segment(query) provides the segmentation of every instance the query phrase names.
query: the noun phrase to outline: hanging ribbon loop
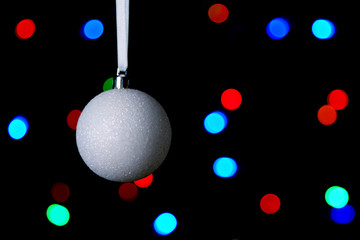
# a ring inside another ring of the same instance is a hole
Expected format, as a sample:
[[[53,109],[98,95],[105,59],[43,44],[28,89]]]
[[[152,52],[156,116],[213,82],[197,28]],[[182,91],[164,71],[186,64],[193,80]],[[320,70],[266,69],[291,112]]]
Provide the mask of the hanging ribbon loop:
[[[117,52],[118,68],[118,72],[126,72],[128,67],[128,48],[129,26],[129,0],[116,0],[116,15],[117,37]]]

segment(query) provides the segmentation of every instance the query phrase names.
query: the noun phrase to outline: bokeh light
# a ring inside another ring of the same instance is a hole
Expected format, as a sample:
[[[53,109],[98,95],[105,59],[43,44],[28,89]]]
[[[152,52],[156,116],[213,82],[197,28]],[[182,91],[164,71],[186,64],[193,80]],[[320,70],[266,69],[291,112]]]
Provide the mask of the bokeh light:
[[[104,27],[102,22],[100,20],[96,19],[92,19],[92,20],[87,21],[84,25],[82,29],[82,34],[86,39],[93,40],[97,39],[101,37],[104,31]]]
[[[138,196],[138,191],[137,186],[133,183],[124,183],[120,185],[119,190],[118,192],[121,199],[127,202],[132,202],[136,200]]]
[[[153,174],[150,174],[150,175],[144,178],[134,181],[134,183],[137,187],[144,188],[148,187],[152,184],[153,180]]]
[[[214,111],[206,116],[203,123],[206,131],[212,134],[217,134],[221,132],[226,128],[228,120],[227,121],[227,117],[223,112],[219,111]]]
[[[224,108],[231,111],[235,110],[239,108],[242,102],[242,97],[240,93],[240,92],[235,89],[228,89],[224,91],[221,96],[221,102]]]
[[[237,164],[235,160],[229,157],[221,157],[217,159],[216,159],[214,163],[213,164],[213,170],[216,175],[222,178],[228,178],[233,177],[236,173],[238,168]]]
[[[70,111],[68,115],[67,114],[67,119],[66,119],[68,127],[73,130],[76,130],[78,120],[81,114],[81,111],[76,109],[71,111]]]
[[[30,19],[24,19],[17,24],[15,28],[15,35],[20,39],[27,39],[31,37],[35,32],[35,23]]]
[[[348,203],[349,197],[348,192],[344,188],[337,186],[332,186],[326,191],[325,195],[325,199],[327,203],[328,204],[332,207],[337,208],[343,208]]]
[[[104,92],[109,90],[113,89],[113,77],[109,77],[111,78],[106,79],[103,85],[103,90]]]
[[[61,205],[57,204],[53,204],[49,206],[46,212],[47,217],[49,221],[53,224],[57,226],[63,226],[67,224],[70,218],[70,214],[67,208]]]
[[[176,229],[177,225],[177,221],[176,217],[173,214],[167,212],[160,214],[154,221],[153,226],[156,233],[163,236],[168,235],[174,231]]]
[[[56,183],[51,187],[51,194],[54,200],[58,202],[62,202],[66,201],[69,197],[70,193],[69,187],[64,183],[60,182]]]
[[[271,39],[278,40],[284,38],[288,33],[290,29],[289,23],[283,18],[275,18],[268,23],[266,29],[267,34]]]
[[[208,15],[211,21],[212,21],[215,23],[222,23],[226,21],[229,15],[229,13],[228,9],[225,5],[221,4],[214,4],[209,8],[208,13]]]
[[[341,224],[348,224],[352,222],[354,220],[355,216],[355,210],[351,205],[347,205],[342,208],[332,208],[331,211],[330,215],[332,220],[336,223]]]
[[[8,133],[11,138],[15,140],[18,140],[23,138],[26,134],[28,132],[29,124],[26,118],[22,116],[16,116],[16,117],[12,119],[8,126]]]
[[[278,196],[274,194],[267,194],[263,196],[260,202],[260,207],[263,212],[267,214],[273,214],[277,212],[280,208],[281,202],[280,204],[280,200]]]
[[[315,21],[314,22],[312,25],[312,32],[315,37],[322,40],[329,39],[333,37],[335,33],[335,26],[332,21],[325,19],[319,19]]]
[[[326,126],[332,125],[336,121],[337,117],[337,113],[335,109],[332,106],[328,105],[324,105],[318,110],[317,117],[320,123]]]
[[[328,105],[332,106],[335,110],[341,110],[345,108],[348,104],[349,99],[347,93],[344,91],[340,89],[337,89],[330,92],[327,98],[327,101]]]

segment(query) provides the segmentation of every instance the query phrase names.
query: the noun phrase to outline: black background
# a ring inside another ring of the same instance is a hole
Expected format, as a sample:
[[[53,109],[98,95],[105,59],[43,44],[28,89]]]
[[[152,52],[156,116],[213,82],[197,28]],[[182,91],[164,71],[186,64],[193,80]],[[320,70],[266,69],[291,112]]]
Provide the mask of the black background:
[[[139,197],[133,204],[122,201],[118,195],[119,183],[102,180],[88,169],[76,151],[75,132],[66,125],[67,114],[74,109],[83,109],[87,102],[102,91],[103,82],[116,73],[116,34],[115,1],[101,1],[93,2],[80,0],[55,2],[25,1],[12,1],[1,6],[2,78],[0,132],[2,151],[2,214],[4,230],[17,234],[82,234],[86,236],[97,234],[125,239],[185,239],[192,237],[211,239],[257,238],[270,236],[284,238],[312,235],[329,239],[354,235],[359,225],[359,217],[346,226],[334,224],[329,218],[330,207],[325,204],[324,195],[327,188],[336,184],[346,188],[350,195],[350,203],[358,212],[359,206],[358,157],[358,59],[359,21],[354,4],[343,2],[280,2],[218,1],[228,7],[230,14],[226,22],[219,24],[212,23],[207,16],[208,8],[216,1],[130,1],[129,69],[130,87],[146,92],[158,100],[166,110],[172,124],[173,136],[171,148],[166,161],[154,174],[154,183],[148,188],[139,190]],[[221,92],[229,88],[240,90],[244,101],[239,109],[228,113],[229,124],[223,132],[217,135],[208,134],[203,127],[204,116],[215,110],[223,110],[220,101]],[[71,216],[69,223],[63,227],[55,227],[46,218],[46,208],[54,202],[49,191],[55,182],[64,182],[70,187],[70,198],[62,204],[69,209]],[[327,127],[320,124],[316,117],[318,109],[325,104],[328,93],[337,88],[343,89],[349,96],[349,106],[339,112],[336,123]],[[211,171],[214,160],[222,155],[235,158],[239,165],[239,172],[233,179],[220,179]],[[177,217],[178,226],[174,233],[165,237],[158,237],[151,227],[156,216],[165,211],[172,212]],[[329,18],[336,24],[337,32],[333,39],[323,41],[316,39],[311,32],[311,25],[317,18]],[[286,17],[292,29],[284,39],[275,41],[268,38],[265,31],[266,25],[274,17]],[[23,139],[14,142],[7,134],[7,126],[15,115],[23,115],[29,120],[29,131]],[[95,18],[104,22],[104,34],[97,40],[85,40],[80,35],[81,24]],[[259,209],[260,198],[268,193],[278,194],[282,204],[278,214],[266,215]],[[31,18],[36,24],[36,33],[28,40],[19,40],[14,33],[15,25],[24,18]]]

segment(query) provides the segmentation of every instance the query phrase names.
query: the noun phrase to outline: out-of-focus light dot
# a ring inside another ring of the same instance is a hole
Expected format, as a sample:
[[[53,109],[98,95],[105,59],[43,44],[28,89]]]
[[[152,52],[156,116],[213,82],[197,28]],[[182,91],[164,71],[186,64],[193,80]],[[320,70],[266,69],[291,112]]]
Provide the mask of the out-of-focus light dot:
[[[24,137],[26,134],[28,130],[29,126],[28,122],[26,118],[22,116],[16,116],[16,117],[12,119],[8,126],[8,133],[11,138],[15,140],[18,140]]]
[[[275,18],[268,23],[266,29],[267,34],[271,39],[278,40],[284,38],[288,33],[290,29],[289,23],[284,19],[282,18]]]
[[[212,134],[217,134],[224,130],[227,125],[228,120],[227,119],[226,115],[223,112],[219,111],[214,111],[206,116],[204,120],[204,126],[207,132],[211,133]]]
[[[344,188],[337,186],[333,186],[328,189],[325,194],[325,199],[327,203],[328,204],[332,207],[337,208],[343,208],[348,203],[349,197],[348,193]]]
[[[330,213],[331,218],[335,223],[342,224],[348,224],[352,222],[354,220],[355,216],[355,210],[351,205],[347,205],[342,208],[332,208],[331,211],[331,215]]]
[[[113,77],[109,77],[111,78],[106,79],[103,85],[103,90],[105,93],[105,91],[113,89]]]
[[[273,214],[277,212],[280,208],[280,200],[278,196],[274,194],[265,194],[267,195],[263,196],[260,202],[260,207],[263,212],[267,214]]]
[[[229,157],[221,157],[217,159],[216,159],[214,163],[213,164],[213,170],[216,175],[222,178],[228,178],[233,177],[236,173],[238,168],[237,164],[235,160]]]
[[[150,175],[144,178],[140,179],[136,181],[134,181],[135,185],[141,188],[145,188],[149,186],[150,186],[153,181],[153,174],[150,174]]]
[[[81,114],[81,112],[82,111],[74,109],[76,110],[72,110],[67,116],[67,119],[66,119],[68,127],[73,130],[76,130],[78,120]]]
[[[211,21],[215,22],[216,23],[222,23],[228,19],[229,13],[228,9],[225,5],[221,4],[214,4],[209,8],[208,13],[208,15]]]
[[[127,202],[132,202],[136,200],[138,196],[138,190],[135,184],[131,183],[124,183],[120,185],[119,190],[118,192],[121,199]]]
[[[348,104],[349,99],[348,96],[345,91],[344,91],[340,89],[337,89],[330,92],[327,98],[327,101],[328,105],[332,106],[335,110],[341,110],[345,108]]]
[[[53,185],[51,189],[51,194],[54,200],[58,202],[62,202],[66,201],[69,197],[70,193],[69,187],[64,183],[58,182]]]
[[[335,25],[330,20],[324,19],[319,19],[315,21],[314,22],[312,25],[312,32],[315,37],[322,40],[327,39],[329,39],[333,37],[335,33]]]
[[[228,89],[224,91],[221,96],[221,102],[224,108],[231,111],[235,110],[239,108],[242,102],[242,97],[240,93],[240,92],[235,89]]]
[[[337,117],[337,113],[335,109],[332,106],[328,105],[324,105],[318,110],[317,117],[320,123],[326,126],[332,125],[336,121]]]
[[[49,221],[53,224],[57,226],[63,226],[67,224],[70,218],[70,214],[67,208],[61,205],[57,204],[53,204],[49,206],[46,212],[47,217]]]
[[[177,221],[176,217],[173,214],[167,212],[160,214],[154,221],[153,226],[156,233],[163,236],[168,235],[174,231],[176,229],[177,225]]]
[[[94,40],[100,38],[102,35],[104,31],[104,27],[102,22],[100,20],[96,19],[93,19],[86,22],[83,27],[82,32],[86,38],[90,40]]]
[[[16,36],[20,39],[27,39],[31,37],[35,32],[35,23],[30,19],[24,19],[17,24],[15,28],[15,32]]]

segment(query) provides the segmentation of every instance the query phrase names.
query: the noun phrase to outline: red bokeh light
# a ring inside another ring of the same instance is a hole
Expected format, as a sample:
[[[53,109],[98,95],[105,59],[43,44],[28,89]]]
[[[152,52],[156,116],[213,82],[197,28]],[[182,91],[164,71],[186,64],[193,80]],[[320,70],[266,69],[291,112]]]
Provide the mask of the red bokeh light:
[[[127,202],[132,202],[136,200],[138,196],[138,190],[135,184],[131,183],[124,183],[120,185],[119,190],[119,195],[121,199]]]
[[[137,186],[141,188],[145,188],[151,185],[151,184],[153,180],[153,174],[150,174],[150,175],[144,178],[140,179],[136,181],[133,182],[137,185],[135,186]]]
[[[208,11],[208,15],[211,21],[215,22],[216,23],[221,23],[227,20],[228,16],[229,16],[229,12],[226,6],[222,4],[215,4],[211,6]]]
[[[345,108],[348,104],[349,99],[348,96],[345,91],[338,89],[337,89],[330,92],[327,98],[327,101],[328,105],[332,106],[335,110],[341,110]]]
[[[35,32],[35,23],[30,19],[25,19],[21,21],[16,25],[15,32],[16,36],[20,39],[27,39],[31,37]]]
[[[66,201],[69,198],[70,192],[69,188],[65,183],[59,182],[53,185],[51,189],[51,194],[54,200],[58,202],[62,202]]]
[[[240,92],[235,89],[226,89],[222,94],[221,98],[221,102],[224,108],[231,111],[235,110],[239,108],[242,102],[242,97],[240,93]]]
[[[267,195],[263,196],[260,202],[260,207],[263,212],[267,214],[273,214],[277,212],[280,208],[280,201],[279,197],[274,194],[265,194]]]
[[[67,119],[67,124],[71,129],[76,130],[77,123],[80,116],[81,115],[81,111],[79,110],[72,110],[68,115],[66,121]]]
[[[318,110],[317,117],[320,123],[326,126],[332,125],[336,121],[337,117],[337,113],[334,107],[333,107],[329,105],[324,105]]]

